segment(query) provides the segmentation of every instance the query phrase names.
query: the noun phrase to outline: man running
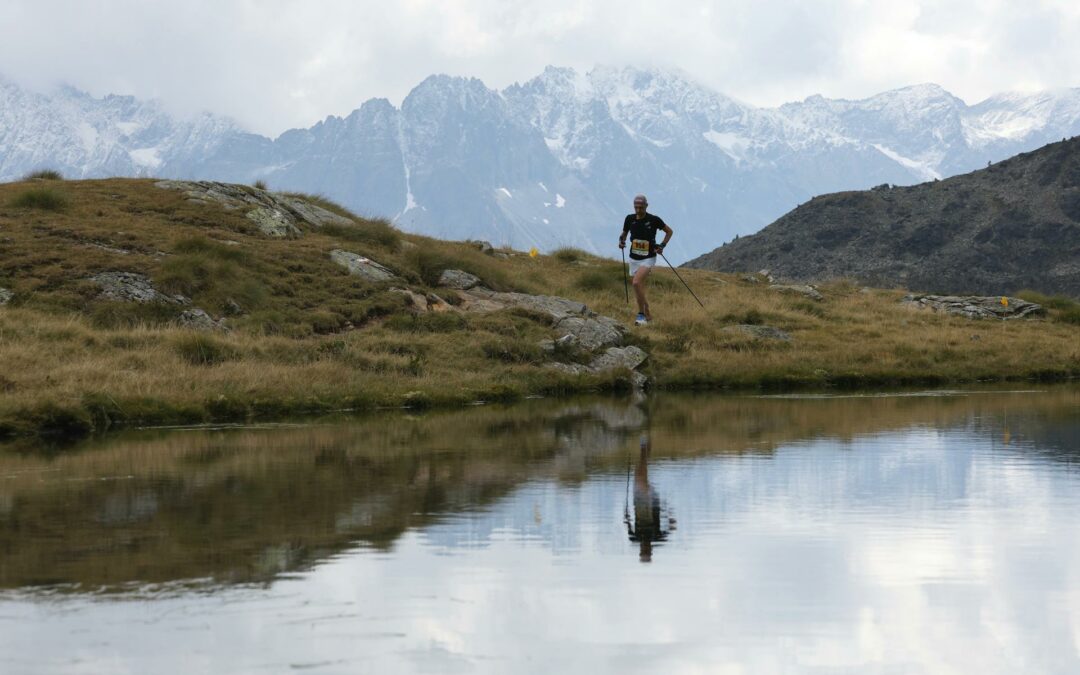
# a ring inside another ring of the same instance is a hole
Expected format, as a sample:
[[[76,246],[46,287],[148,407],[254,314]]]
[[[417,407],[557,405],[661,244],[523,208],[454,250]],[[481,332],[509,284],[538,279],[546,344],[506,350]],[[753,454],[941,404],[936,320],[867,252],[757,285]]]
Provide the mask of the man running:
[[[646,212],[648,204],[646,197],[642,194],[637,194],[633,201],[634,213],[626,216],[619,242],[619,249],[625,248],[628,233],[631,240],[629,271],[632,281],[639,311],[634,325],[646,325],[652,318],[645,292],[646,280],[656,262],[656,255],[662,253],[674,232],[660,217]],[[656,232],[663,230],[666,235],[660,244],[655,244]]]

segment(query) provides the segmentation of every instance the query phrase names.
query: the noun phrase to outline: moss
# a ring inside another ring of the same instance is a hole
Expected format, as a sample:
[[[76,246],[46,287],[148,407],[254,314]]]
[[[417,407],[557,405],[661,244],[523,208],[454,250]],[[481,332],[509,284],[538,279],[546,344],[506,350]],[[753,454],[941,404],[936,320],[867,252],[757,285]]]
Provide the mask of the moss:
[[[70,201],[63,193],[51,188],[31,188],[23,191],[14,196],[9,202],[10,206],[17,208],[26,208],[50,211],[60,211],[67,208]]]

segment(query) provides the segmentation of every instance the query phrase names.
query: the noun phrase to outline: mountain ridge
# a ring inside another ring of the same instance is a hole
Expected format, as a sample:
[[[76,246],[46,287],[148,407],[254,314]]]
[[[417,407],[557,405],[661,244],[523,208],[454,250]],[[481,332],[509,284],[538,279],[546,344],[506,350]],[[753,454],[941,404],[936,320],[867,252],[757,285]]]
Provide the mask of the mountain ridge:
[[[276,188],[323,192],[362,213],[389,217],[406,230],[448,238],[483,239],[520,248],[574,246],[608,254],[630,194],[646,191],[656,211],[677,229],[669,257],[679,262],[740,235],[750,234],[814,195],[887,183],[908,184],[961,173],[1080,131],[1080,89],[998,94],[971,106],[935,84],[912,85],[855,101],[814,96],[773,108],[757,108],[695,82],[676,70],[600,66],[586,72],[551,66],[535,77],[497,91],[476,78],[433,75],[420,82],[397,108],[385,99],[370,99],[344,117],[330,115],[307,128],[290,129],[273,138],[250,133],[231,120],[206,113],[182,120],[168,115],[159,103],[120,96],[96,98],[69,88],[47,96],[26,91],[0,78],[0,180],[11,180],[38,168],[54,168],[71,177],[140,176],[267,182]]]

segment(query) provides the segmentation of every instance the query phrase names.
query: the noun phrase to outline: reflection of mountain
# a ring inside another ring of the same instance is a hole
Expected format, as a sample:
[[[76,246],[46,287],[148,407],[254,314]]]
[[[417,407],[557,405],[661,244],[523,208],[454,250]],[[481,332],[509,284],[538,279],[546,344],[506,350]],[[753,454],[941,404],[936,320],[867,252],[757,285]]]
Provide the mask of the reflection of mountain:
[[[446,547],[483,546],[501,535],[535,539],[556,550],[576,550],[585,536],[611,531],[610,546],[626,546],[622,517],[628,461],[637,455],[639,431],[648,425],[653,441],[649,479],[663,496],[695,507],[678,506],[680,541],[692,540],[695,511],[715,517],[795,493],[820,506],[831,499],[877,504],[906,503],[927,494],[944,504],[969,494],[973,453],[940,450],[943,446],[1004,447],[1005,428],[1010,446],[1028,462],[1049,456],[1072,463],[1076,458],[1080,391],[1062,388],[1045,394],[987,394],[952,397],[853,398],[813,400],[662,396],[641,407],[618,401],[574,403],[536,401],[505,409],[486,408],[416,417],[391,413],[335,425],[221,432],[128,433],[53,458],[8,452],[0,460],[0,589],[59,582],[80,583],[82,588],[115,587],[130,581],[154,582],[206,578],[221,582],[269,581],[281,573],[306,568],[354,545],[390,548],[405,531],[420,529],[429,544]],[[855,438],[860,452],[846,452]]]

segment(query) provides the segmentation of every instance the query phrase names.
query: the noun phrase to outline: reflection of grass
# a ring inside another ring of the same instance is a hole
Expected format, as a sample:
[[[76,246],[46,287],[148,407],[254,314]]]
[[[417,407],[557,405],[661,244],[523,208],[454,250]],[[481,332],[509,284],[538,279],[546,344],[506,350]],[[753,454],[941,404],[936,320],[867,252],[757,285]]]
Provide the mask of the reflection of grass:
[[[637,451],[641,430],[649,430],[654,459],[768,453],[791,442],[822,438],[842,440],[906,429],[949,428],[979,420],[978,434],[998,434],[997,420],[1008,419],[1015,433],[1027,429],[1024,420],[1071,425],[1080,397],[1077,387],[1062,387],[1038,395],[992,394],[946,397],[850,398],[806,400],[664,394],[639,407],[627,401],[585,397],[566,403],[549,399],[450,411],[386,411],[304,427],[173,433],[151,430],[129,430],[58,455],[33,451],[0,453],[0,471],[13,518],[0,518],[0,540],[8,543],[0,587],[21,587],[43,578],[81,583],[81,589],[115,588],[134,580],[151,583],[203,577],[230,584],[271,580],[278,574],[306,567],[358,542],[387,549],[406,531],[425,527],[443,512],[493,503],[525,480],[549,477],[579,483],[596,471],[622,474],[628,453]],[[278,552],[285,541],[292,554],[275,566],[259,564],[269,552]],[[34,536],[59,522],[65,523],[64,537]],[[567,462],[568,457],[588,457],[588,462]],[[217,404],[229,406],[230,391]],[[603,420],[624,420],[613,428]]]
[[[349,214],[357,226],[311,228],[299,239],[284,241],[260,237],[244,214],[188,202],[182,192],[158,189],[149,180],[112,180],[63,182],[68,208],[28,214],[0,210],[0,285],[14,291],[17,302],[0,309],[0,362],[5,365],[0,400],[0,434],[57,425],[78,431],[82,425],[53,424],[58,409],[99,429],[117,423],[267,418],[296,412],[402,404],[412,391],[434,406],[629,386],[625,373],[577,378],[543,368],[545,361],[582,362],[589,356],[577,352],[538,354],[540,340],[556,337],[548,319],[526,312],[413,314],[405,297],[389,286],[406,287],[422,295],[434,292],[453,304],[457,295],[434,285],[445,268],[474,273],[493,289],[563,296],[584,302],[591,310],[629,322],[634,310],[625,299],[619,263],[572,249],[534,258],[507,250],[488,256],[471,245],[408,235]],[[1079,309],[1051,297],[1049,320],[1010,322],[972,321],[899,308],[900,291],[863,292],[842,282],[824,286],[822,303],[785,296],[732,276],[696,270],[679,271],[706,304],[703,310],[665,265],[653,271],[647,288],[656,320],[649,327],[632,329],[628,340],[651,353],[644,367],[659,388],[737,388],[848,387],[1016,378],[1051,379],[1080,374]],[[87,278],[107,269],[144,273],[163,292],[183,295],[215,317],[225,316],[231,333],[211,337],[216,349],[206,359],[181,346],[188,333],[173,326],[184,305],[120,303],[99,298],[100,289]],[[374,284],[349,275],[330,261],[328,251],[339,248],[370,256],[400,276],[394,284]],[[725,330],[734,324],[772,326],[792,334],[790,343]],[[6,204],[28,187],[25,183],[0,185],[0,204]],[[413,351],[387,351],[386,345],[404,345]]]

